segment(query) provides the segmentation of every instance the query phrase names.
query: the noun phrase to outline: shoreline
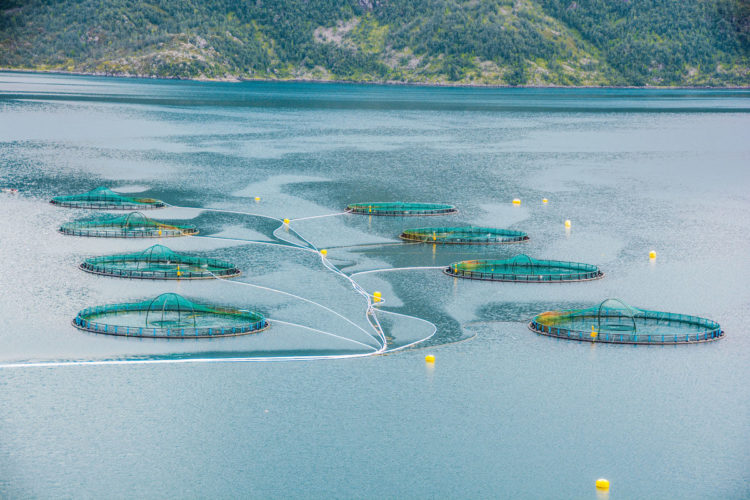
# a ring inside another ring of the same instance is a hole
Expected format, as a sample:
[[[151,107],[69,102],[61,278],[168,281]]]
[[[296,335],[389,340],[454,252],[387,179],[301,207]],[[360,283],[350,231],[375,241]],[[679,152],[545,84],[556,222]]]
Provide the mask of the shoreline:
[[[372,81],[332,80],[291,78],[285,79],[273,78],[190,78],[129,74],[117,74],[98,72],[82,72],[59,70],[43,70],[10,68],[0,67],[0,72],[14,73],[45,74],[73,76],[90,76],[110,78],[124,78],[150,80],[161,80],[170,81],[175,80],[197,82],[236,83],[254,82],[275,83],[309,83],[363,85],[427,87],[440,88],[510,89],[605,89],[660,90],[750,90],[750,84],[743,86],[657,86],[652,85],[638,86],[582,85],[571,86],[553,85],[521,85],[515,86],[499,84],[491,84],[448,82],[442,83],[436,82]]]

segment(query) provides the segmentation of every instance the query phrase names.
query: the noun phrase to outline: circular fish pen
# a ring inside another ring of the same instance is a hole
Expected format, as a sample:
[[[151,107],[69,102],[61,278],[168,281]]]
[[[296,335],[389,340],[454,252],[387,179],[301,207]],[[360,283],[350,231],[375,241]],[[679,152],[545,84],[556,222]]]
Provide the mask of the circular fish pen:
[[[617,299],[608,299],[595,307],[577,310],[549,311],[538,315],[529,324],[529,328],[540,335],[581,341],[623,344],[683,344],[713,341],[723,337],[724,333],[718,323],[709,319],[688,315],[646,310],[632,307]]]
[[[470,260],[454,263],[444,269],[445,273],[451,276],[479,280],[533,283],[553,283],[587,281],[601,278],[605,275],[596,265],[582,263],[563,261],[533,259],[524,254],[504,260]]]
[[[228,307],[193,302],[175,293],[166,293],[142,302],[104,305],[87,308],[79,312],[72,322],[76,328],[93,333],[117,336],[144,338],[179,339],[193,339],[237,336],[257,333],[269,327],[267,319],[260,313]]]
[[[171,223],[151,219],[139,212],[134,212],[126,215],[106,216],[65,223],[59,228],[60,232],[67,235],[94,237],[127,238],[149,238],[174,237],[197,234],[199,232],[194,225]]]
[[[79,266],[82,270],[95,274],[116,277],[140,279],[153,279],[172,280],[226,278],[240,275],[240,270],[231,263],[217,259],[199,257],[177,253],[162,245],[154,245],[141,252],[88,258]]]
[[[432,227],[409,229],[405,230],[399,237],[404,240],[414,242],[473,245],[507,244],[524,242],[530,240],[525,232],[511,230],[470,226],[468,227]]]
[[[132,197],[119,194],[103,186],[85,193],[73,195],[53,197],[49,203],[63,207],[87,209],[122,210],[138,210],[164,208],[166,204],[160,200],[149,198]]]
[[[347,213],[382,216],[424,216],[454,214],[459,211],[455,206],[447,204],[431,203],[388,202],[375,202],[373,203],[357,203],[348,205],[346,209]]]

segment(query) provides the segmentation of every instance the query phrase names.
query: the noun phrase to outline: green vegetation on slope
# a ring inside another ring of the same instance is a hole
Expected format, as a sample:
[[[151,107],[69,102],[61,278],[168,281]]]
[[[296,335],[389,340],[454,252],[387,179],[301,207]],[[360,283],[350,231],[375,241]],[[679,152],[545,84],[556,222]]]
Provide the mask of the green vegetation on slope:
[[[537,85],[750,85],[750,0],[226,0],[5,0],[0,5],[0,66],[9,68],[188,78],[253,78]]]

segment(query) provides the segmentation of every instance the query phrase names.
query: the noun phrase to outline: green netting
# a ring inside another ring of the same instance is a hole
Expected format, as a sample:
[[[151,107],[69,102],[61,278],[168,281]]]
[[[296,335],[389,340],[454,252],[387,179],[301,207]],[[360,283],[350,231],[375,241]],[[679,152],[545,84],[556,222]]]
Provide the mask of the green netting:
[[[198,231],[194,225],[188,224],[179,224],[151,219],[139,212],[133,212],[126,215],[112,216],[108,215],[94,218],[64,223],[59,230],[63,234],[79,236],[98,237],[143,238],[173,237],[198,234]]]
[[[431,203],[386,202],[374,202],[372,203],[358,203],[347,205],[347,212],[359,214],[385,216],[412,216],[435,215],[451,214],[459,212],[454,205]]]
[[[75,327],[90,332],[102,334],[132,337],[168,338],[182,339],[207,338],[243,335],[260,332],[270,325],[265,317],[260,313],[228,307],[194,302],[177,294],[165,293],[154,298],[140,302],[104,305],[87,308],[79,312],[72,322]]]
[[[608,299],[595,307],[577,310],[549,311],[536,316],[529,324],[530,329],[540,334],[561,338],[583,341],[628,344],[674,344],[712,341],[723,337],[724,333],[718,323],[708,319],[694,316],[634,308],[617,299]]]
[[[533,259],[524,254],[505,260],[470,260],[454,263],[444,269],[445,274],[458,277],[482,280],[543,283],[550,283],[594,280],[604,276],[603,272],[595,265],[575,262]]]
[[[148,198],[131,197],[122,195],[115,192],[106,187],[102,186],[85,193],[74,195],[53,197],[50,203],[65,207],[89,209],[132,210],[152,209],[166,207],[165,203],[159,200]]]
[[[86,259],[80,266],[82,270],[96,274],[118,277],[148,279],[209,279],[217,277],[230,277],[240,275],[240,270],[230,263],[222,260],[181,254],[177,253],[162,245],[154,245],[141,252],[95,257]]]
[[[456,244],[469,244],[473,245],[490,244],[503,244],[521,242],[529,240],[528,236],[525,232],[511,230],[469,226],[471,227],[431,227],[411,229],[405,230],[399,238],[410,241],[433,243]]]

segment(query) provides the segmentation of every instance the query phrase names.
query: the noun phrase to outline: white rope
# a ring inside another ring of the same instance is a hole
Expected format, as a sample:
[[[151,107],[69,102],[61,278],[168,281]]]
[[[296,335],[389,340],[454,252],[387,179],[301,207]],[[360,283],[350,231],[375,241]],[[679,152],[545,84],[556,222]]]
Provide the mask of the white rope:
[[[378,269],[366,271],[362,271],[353,273],[349,276],[353,276],[366,274],[384,272],[402,271],[413,270],[424,270],[439,269],[443,269],[448,266],[420,266],[416,267],[390,268]]]
[[[375,350],[377,350],[376,348],[367,344],[345,337],[321,330],[300,324],[290,322],[271,318],[268,320],[274,323],[285,324],[291,326],[298,327],[318,333],[330,336],[346,341],[358,344],[365,347]]]
[[[313,219],[331,217],[348,214],[348,212],[340,212],[342,213],[338,213],[322,215],[306,217],[291,219],[290,222]]]

